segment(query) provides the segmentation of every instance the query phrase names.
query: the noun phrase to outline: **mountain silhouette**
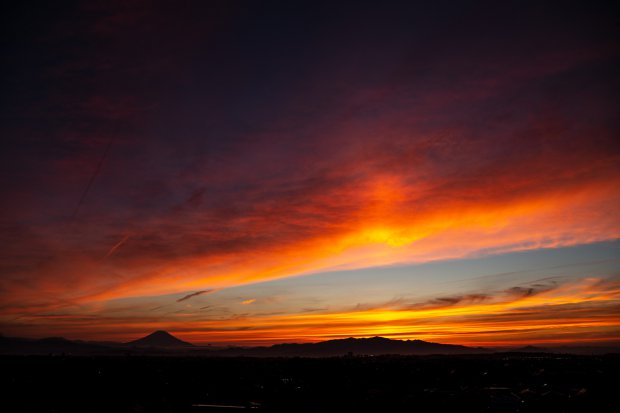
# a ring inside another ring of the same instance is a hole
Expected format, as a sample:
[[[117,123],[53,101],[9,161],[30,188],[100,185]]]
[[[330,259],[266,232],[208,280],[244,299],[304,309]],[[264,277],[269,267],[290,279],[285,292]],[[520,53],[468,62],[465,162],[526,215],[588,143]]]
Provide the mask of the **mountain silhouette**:
[[[419,340],[394,340],[381,337],[357,338],[338,339],[315,343],[291,344],[279,344],[268,347],[238,348],[229,348],[218,352],[224,355],[245,355],[250,356],[325,357],[348,355],[386,355],[390,354],[411,355],[452,354],[478,354],[491,352],[487,349],[436,343]]]
[[[127,345],[135,347],[143,347],[166,348],[170,348],[193,347],[193,344],[183,341],[175,337],[169,333],[163,330],[159,330],[152,333],[142,338],[126,343]]]
[[[111,347],[100,345],[96,343],[89,343],[69,340],[61,337],[51,337],[40,339],[33,339],[13,337],[0,337],[0,354],[60,354],[64,353],[71,354],[80,354],[109,353]]]
[[[313,343],[291,343],[257,347],[225,347],[197,346],[179,339],[165,331],[157,331],[147,336],[127,343],[113,342],[91,342],[54,337],[39,339],[0,336],[0,354],[55,354],[110,355],[141,354],[190,354],[194,355],[232,357],[242,356],[257,357],[315,357],[393,355],[455,355],[503,353],[527,353],[600,354],[620,353],[620,346],[567,346],[550,348],[529,346],[511,349],[507,348],[497,349],[435,343],[419,340],[396,340],[380,337],[339,339]]]
[[[549,353],[554,351],[552,350],[547,348],[530,345],[513,349],[509,350],[513,352],[534,353]]]

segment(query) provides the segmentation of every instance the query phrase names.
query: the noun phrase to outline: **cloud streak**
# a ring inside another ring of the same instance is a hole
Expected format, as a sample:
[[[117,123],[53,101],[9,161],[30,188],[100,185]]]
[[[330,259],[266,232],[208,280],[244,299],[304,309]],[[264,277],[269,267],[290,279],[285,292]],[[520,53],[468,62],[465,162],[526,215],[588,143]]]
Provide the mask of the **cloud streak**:
[[[203,290],[188,294],[176,300],[177,304],[179,302],[182,302],[201,295],[210,293],[214,291],[213,289],[209,289],[207,290]]]

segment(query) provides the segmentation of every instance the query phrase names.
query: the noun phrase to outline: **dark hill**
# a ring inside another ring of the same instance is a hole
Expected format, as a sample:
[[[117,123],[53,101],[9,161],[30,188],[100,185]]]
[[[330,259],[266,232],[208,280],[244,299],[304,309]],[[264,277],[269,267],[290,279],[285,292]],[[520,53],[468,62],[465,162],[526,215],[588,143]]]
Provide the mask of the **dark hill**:
[[[268,356],[296,356],[319,357],[340,356],[349,354],[360,355],[385,355],[389,354],[412,355],[447,354],[472,354],[489,353],[486,349],[435,343],[418,340],[393,340],[381,337],[353,339],[352,338],[332,340],[315,343],[293,344],[281,344],[268,347],[240,348],[231,348],[220,352],[229,355]]]
[[[549,353],[553,352],[552,350],[547,348],[528,345],[528,346],[518,348],[509,350],[512,352],[535,353]]]
[[[169,333],[165,331],[160,330],[154,332],[147,336],[134,341],[128,342],[127,345],[135,347],[142,347],[165,348],[172,348],[193,347],[193,344],[183,341],[175,337]]]
[[[0,337],[0,354],[60,354],[64,353],[69,354],[99,354],[109,352],[109,348],[104,346],[93,343],[87,343],[69,340],[59,337],[52,337],[40,339],[33,339],[10,337]]]

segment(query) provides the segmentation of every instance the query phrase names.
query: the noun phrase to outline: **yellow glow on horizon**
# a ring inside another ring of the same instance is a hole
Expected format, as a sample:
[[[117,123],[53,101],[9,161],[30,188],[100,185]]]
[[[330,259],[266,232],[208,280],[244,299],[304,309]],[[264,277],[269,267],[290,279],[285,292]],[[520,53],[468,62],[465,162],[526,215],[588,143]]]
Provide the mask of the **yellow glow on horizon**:
[[[620,336],[620,285],[617,281],[605,281],[595,278],[585,278],[530,295],[516,294],[509,291],[475,302],[463,301],[452,305],[431,303],[408,306],[379,306],[375,308],[304,313],[240,315],[228,318],[211,318],[189,313],[177,316],[182,323],[160,320],[102,318],[85,320],[66,318],[49,319],[47,323],[57,324],[67,330],[101,326],[114,331],[128,331],[150,329],[170,329],[174,325],[180,337],[197,343],[226,344],[234,343],[250,345],[290,342],[314,342],[338,338],[382,336],[395,339],[415,339],[473,346],[536,344],[544,343],[569,344],[574,341],[598,343],[617,342]],[[248,304],[255,299],[247,299]]]

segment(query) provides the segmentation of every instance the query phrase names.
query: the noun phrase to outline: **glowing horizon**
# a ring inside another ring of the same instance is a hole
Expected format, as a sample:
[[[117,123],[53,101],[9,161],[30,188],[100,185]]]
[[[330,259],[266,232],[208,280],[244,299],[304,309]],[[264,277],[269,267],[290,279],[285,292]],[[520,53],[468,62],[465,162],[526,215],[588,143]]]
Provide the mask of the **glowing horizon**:
[[[47,17],[31,16],[32,26],[15,26],[16,39],[8,51],[6,116],[2,126],[4,167],[0,221],[0,334],[32,337],[61,335],[73,338],[130,340],[162,327],[198,343],[274,343],[376,335],[485,346],[550,343],[608,343],[620,341],[618,248],[620,237],[620,155],[615,66],[620,51],[607,31],[614,25],[598,12],[568,9],[554,19],[537,19],[524,8],[505,15],[500,5],[426,10],[443,18],[429,20],[412,5],[344,10],[342,15],[313,6],[300,15],[288,9],[269,25],[233,4],[221,9],[202,4],[199,11],[120,4],[93,7],[79,2]],[[495,272],[508,274],[486,283],[479,279]],[[452,33],[450,21],[460,21],[464,26]]]

